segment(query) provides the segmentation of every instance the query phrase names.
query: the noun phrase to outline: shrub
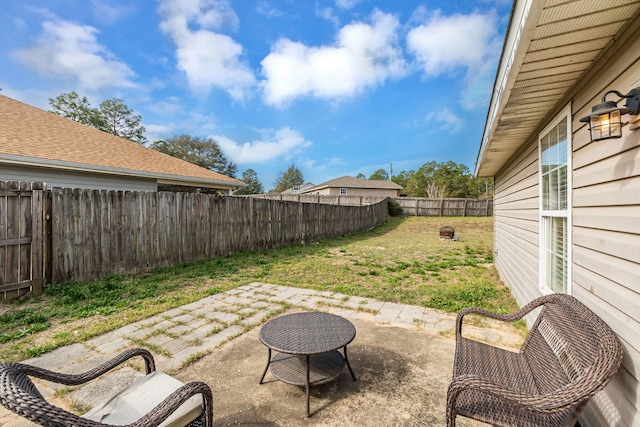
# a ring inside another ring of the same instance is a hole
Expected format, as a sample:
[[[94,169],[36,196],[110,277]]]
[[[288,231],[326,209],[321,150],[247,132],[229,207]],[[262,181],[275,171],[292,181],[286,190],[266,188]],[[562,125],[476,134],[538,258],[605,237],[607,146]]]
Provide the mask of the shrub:
[[[396,200],[390,198],[389,200],[388,198],[388,203],[389,215],[394,216],[401,215],[402,211],[401,207]]]

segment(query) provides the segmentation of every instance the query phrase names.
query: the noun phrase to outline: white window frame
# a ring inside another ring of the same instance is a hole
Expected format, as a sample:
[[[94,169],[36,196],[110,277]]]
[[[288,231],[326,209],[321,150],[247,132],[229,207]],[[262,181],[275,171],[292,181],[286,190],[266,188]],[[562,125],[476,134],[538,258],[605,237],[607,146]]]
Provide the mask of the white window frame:
[[[340,188],[340,195],[347,195],[347,188]]]
[[[566,249],[566,293],[572,295],[572,188],[572,142],[571,113],[571,104],[568,104],[559,115],[545,127],[538,135],[538,157],[539,169],[538,167],[539,186],[539,289],[542,294],[550,294],[555,292],[545,284],[545,280],[547,276],[547,259],[546,255],[547,241],[547,231],[545,228],[545,218],[566,218],[566,237],[565,241]],[[562,210],[543,210],[543,170],[542,147],[542,140],[549,132],[560,124],[563,120],[566,121],[567,137],[567,157],[566,169],[567,167],[566,209]]]

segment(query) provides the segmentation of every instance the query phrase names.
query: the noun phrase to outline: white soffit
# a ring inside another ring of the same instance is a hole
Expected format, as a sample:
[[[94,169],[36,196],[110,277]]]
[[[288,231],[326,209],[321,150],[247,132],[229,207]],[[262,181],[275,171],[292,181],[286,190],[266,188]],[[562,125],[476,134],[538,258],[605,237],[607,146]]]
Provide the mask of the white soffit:
[[[494,176],[517,150],[540,126],[543,119],[565,96],[640,12],[640,0],[625,0],[613,1],[591,0],[519,0],[514,3],[514,10],[495,84],[484,133],[476,165],[476,175],[481,176]]]

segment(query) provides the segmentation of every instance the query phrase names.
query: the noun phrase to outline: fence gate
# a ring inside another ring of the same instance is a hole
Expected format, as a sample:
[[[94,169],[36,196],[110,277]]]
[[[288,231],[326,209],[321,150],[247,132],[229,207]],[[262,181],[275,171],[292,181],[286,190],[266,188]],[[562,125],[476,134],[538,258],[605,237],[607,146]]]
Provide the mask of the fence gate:
[[[7,299],[15,298],[30,292],[37,295],[41,294],[44,277],[44,202],[45,192],[44,184],[35,182],[0,181],[0,298]]]

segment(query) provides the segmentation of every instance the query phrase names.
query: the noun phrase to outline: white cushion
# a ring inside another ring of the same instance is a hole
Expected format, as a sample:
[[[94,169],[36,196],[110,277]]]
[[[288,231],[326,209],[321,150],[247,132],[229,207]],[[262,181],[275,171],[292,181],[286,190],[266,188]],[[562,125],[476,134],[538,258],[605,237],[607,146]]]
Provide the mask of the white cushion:
[[[149,412],[173,392],[185,384],[168,375],[158,371],[155,371],[137,380],[106,402],[93,408],[81,417],[106,424],[119,425],[125,425],[134,422]],[[159,426],[164,427],[174,427],[187,425],[202,414],[203,408],[201,395],[197,394],[186,401]]]

